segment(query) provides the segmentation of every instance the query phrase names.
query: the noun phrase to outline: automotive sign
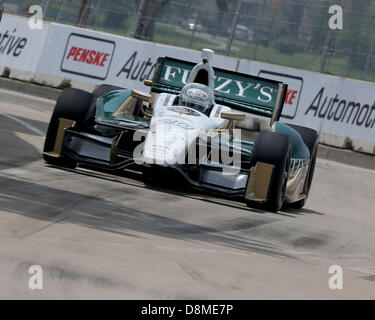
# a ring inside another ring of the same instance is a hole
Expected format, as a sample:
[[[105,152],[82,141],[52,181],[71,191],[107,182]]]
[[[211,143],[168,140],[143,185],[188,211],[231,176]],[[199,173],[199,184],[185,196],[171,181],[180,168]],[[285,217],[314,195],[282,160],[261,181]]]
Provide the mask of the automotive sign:
[[[4,13],[0,26],[0,66],[9,68],[11,71],[11,76],[27,80],[33,77],[30,73],[35,73],[37,70],[49,28],[50,27],[46,24],[42,30],[37,29],[33,30],[29,28],[28,19],[21,17],[5,14]],[[22,70],[27,73],[22,74]]]
[[[74,33],[69,36],[67,43],[61,65],[61,71],[98,79],[103,80],[107,78],[109,70],[115,49],[115,43],[116,42],[88,36]]]

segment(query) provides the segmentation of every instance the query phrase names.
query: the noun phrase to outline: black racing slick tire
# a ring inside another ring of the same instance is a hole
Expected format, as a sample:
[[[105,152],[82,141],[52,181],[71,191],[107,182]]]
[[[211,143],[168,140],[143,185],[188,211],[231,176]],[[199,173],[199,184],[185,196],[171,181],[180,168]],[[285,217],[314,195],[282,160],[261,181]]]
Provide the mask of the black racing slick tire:
[[[112,85],[106,84],[101,84],[103,85],[99,85],[93,92],[93,96],[94,94],[95,98],[98,98],[108,93],[109,92],[117,90],[124,90],[125,88],[120,87]]]
[[[305,197],[302,199],[296,202],[288,204],[289,208],[299,209],[303,208],[307,200],[310,190],[314,174],[318,148],[319,135],[318,135],[317,131],[310,128],[305,127],[296,125],[287,124],[299,133],[304,141],[310,152],[310,162],[308,170],[308,173],[306,177],[304,188]]]
[[[290,162],[291,148],[291,144],[289,136],[266,131],[262,131],[257,136],[254,146],[253,154],[251,162],[251,167],[255,166],[257,162],[262,162],[274,165],[274,168],[269,188],[268,198],[266,202],[260,203],[250,200],[246,200],[247,206],[252,207],[259,208],[275,212],[281,209],[284,201]]]
[[[311,160],[313,158],[313,154],[318,144],[319,136],[317,131],[313,129],[301,126],[290,124],[287,125],[289,126],[298,132],[301,136],[303,140],[308,148],[310,152],[310,156]]]
[[[76,168],[76,162],[65,156],[53,157],[45,153],[53,150],[55,144],[59,122],[59,118],[63,118],[75,121],[78,126],[84,126],[89,121],[88,116],[91,104],[94,102],[94,95],[82,90],[71,88],[66,88],[61,94],[58,99],[53,112],[49,125],[44,146],[44,150],[43,157],[46,162],[50,164],[72,168]]]

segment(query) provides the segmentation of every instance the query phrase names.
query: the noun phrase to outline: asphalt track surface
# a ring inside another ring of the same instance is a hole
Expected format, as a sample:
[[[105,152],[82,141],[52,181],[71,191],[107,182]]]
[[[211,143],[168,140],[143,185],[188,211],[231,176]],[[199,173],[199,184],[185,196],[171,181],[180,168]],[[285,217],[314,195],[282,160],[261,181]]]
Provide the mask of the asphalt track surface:
[[[55,101],[38,98],[0,89],[0,299],[82,299],[86,298],[123,299],[375,299],[375,171],[318,159],[316,171],[309,200],[304,209],[274,213],[249,209],[241,203],[225,200],[188,191],[148,186],[134,176],[117,176],[85,169],[67,170],[45,164],[42,159],[41,152],[48,123]],[[332,290],[328,287],[329,269],[333,265],[340,265],[343,270],[343,290]],[[29,267],[33,265],[40,265],[43,270],[43,290],[29,290]]]

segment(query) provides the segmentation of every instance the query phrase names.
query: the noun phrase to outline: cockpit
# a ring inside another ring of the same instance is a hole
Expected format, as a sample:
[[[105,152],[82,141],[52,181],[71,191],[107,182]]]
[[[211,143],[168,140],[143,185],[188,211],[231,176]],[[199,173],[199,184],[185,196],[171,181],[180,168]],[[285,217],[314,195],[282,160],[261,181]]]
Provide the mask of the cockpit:
[[[174,104],[190,108],[209,116],[211,110],[215,103],[214,96],[214,79],[215,81],[214,71],[210,63],[214,52],[208,49],[202,49],[202,63],[197,64],[192,70],[189,77],[188,82],[181,90],[179,96],[175,99]]]

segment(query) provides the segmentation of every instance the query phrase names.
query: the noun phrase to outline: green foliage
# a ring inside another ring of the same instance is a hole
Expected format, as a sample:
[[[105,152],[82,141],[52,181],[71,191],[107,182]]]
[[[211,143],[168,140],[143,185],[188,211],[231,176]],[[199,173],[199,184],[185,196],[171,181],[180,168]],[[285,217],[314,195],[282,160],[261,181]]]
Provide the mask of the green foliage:
[[[252,38],[242,42],[237,39],[233,43],[231,55],[238,57],[311,70],[319,71],[323,51],[328,53],[323,71],[346,77],[362,78],[366,80],[375,79],[375,0],[288,0],[279,1],[279,7],[272,6],[277,0],[244,0],[242,6],[238,23],[250,28],[254,33]],[[220,54],[224,54],[228,34],[237,0],[147,0],[146,15],[153,17],[141,23],[152,25],[151,36],[145,39],[176,46],[197,48],[210,47]],[[92,0],[92,5],[87,27],[116,34],[130,36],[136,20],[136,5],[141,0]],[[51,0],[45,19],[74,25],[81,0]],[[328,11],[329,6],[340,4],[344,10],[344,30],[329,30],[328,23],[331,16]],[[198,15],[202,29],[196,32],[192,39],[192,31],[183,26],[183,22],[192,17]],[[2,2],[19,4],[22,8],[32,4],[44,5],[46,0],[6,0]],[[330,39],[328,46],[328,51],[324,50],[329,33]],[[368,67],[363,75],[367,63]]]
[[[286,36],[282,36],[273,41],[273,46],[274,48],[279,50],[281,53],[288,54],[293,54],[295,50],[296,44],[296,40],[294,37],[287,35]]]
[[[122,12],[111,10],[105,15],[104,24],[106,27],[111,28],[117,28],[123,26],[124,23],[128,16],[129,15],[125,14]]]
[[[216,0],[216,4],[217,8],[221,11],[226,11],[224,12],[228,11],[228,3],[232,0]]]
[[[173,26],[169,26],[162,24],[157,23],[155,27],[155,34],[154,38],[156,42],[183,47],[187,47],[189,44],[191,33],[188,37],[186,34],[182,34],[178,31]],[[196,36],[193,42],[193,49],[201,49],[207,47],[215,49],[219,43],[212,41]]]

